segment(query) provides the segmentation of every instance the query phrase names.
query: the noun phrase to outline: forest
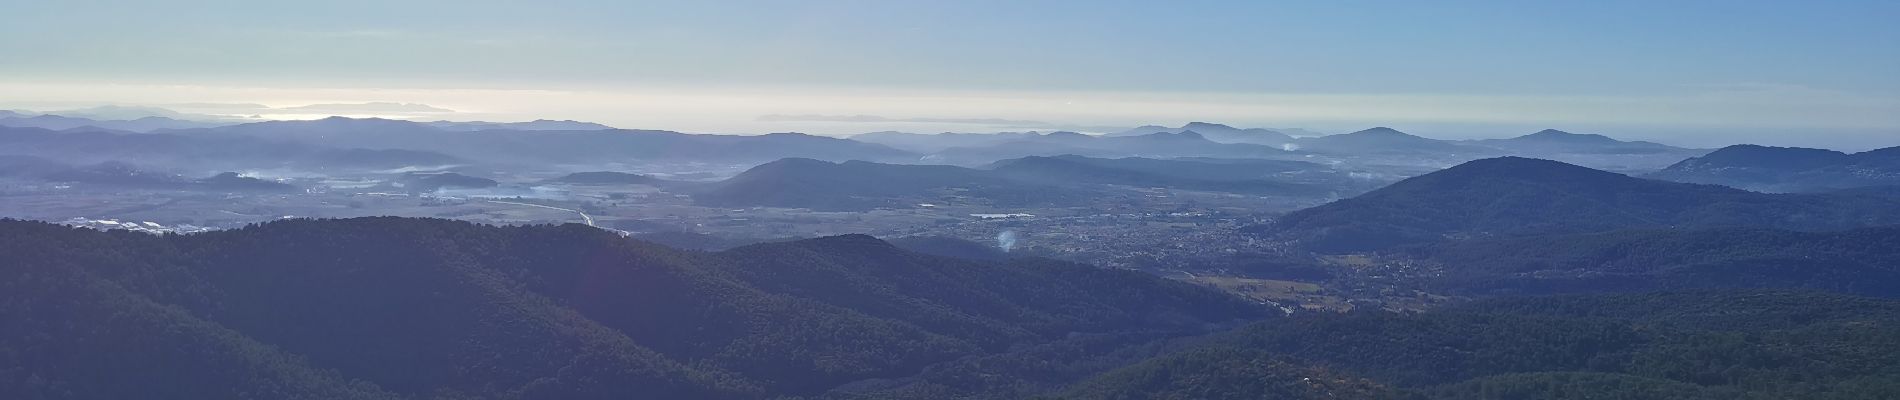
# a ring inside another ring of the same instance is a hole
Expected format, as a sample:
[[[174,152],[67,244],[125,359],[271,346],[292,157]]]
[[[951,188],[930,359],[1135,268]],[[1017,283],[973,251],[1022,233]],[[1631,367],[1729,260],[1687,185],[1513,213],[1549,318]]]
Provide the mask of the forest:
[[[1812,292],[1725,290],[1491,299],[1413,315],[1380,312],[1310,315],[1265,321],[1219,335],[1191,349],[1152,359],[1098,376],[1066,390],[1060,398],[1093,399],[1310,399],[1333,398],[1437,399],[1879,399],[1900,397],[1900,302]]]
[[[157,236],[123,231],[106,232],[28,221],[0,221],[0,367],[1,398],[759,398],[846,393],[892,379],[891,387],[939,384],[925,370],[983,357],[1160,340],[1203,333],[1275,312],[1221,293],[1148,275],[1045,260],[980,263],[910,253],[868,236],[845,236],[749,246],[718,253],[682,251],[626,239],[607,231],[576,224],[502,227],[436,219],[366,218],[343,220],[288,220],[211,233]],[[1038,390],[1066,376],[1014,383]],[[1114,365],[1076,367],[1078,376]]]
[[[209,233],[156,235],[7,220],[0,225],[0,397],[26,399],[200,398],[443,399],[702,398],[720,399],[1301,398],[1787,398],[1891,398],[1900,394],[1900,302],[1819,291],[1768,291],[1732,288],[1623,294],[1483,298],[1425,312],[1287,312],[1213,290],[1141,273],[1035,258],[979,261],[918,254],[862,234],[757,244],[716,252],[676,250],[580,225],[491,226],[450,220],[381,217],[337,220],[286,220]],[[1734,240],[1673,252],[1676,264],[1749,253],[1756,236],[1817,254],[1864,257],[1893,235],[1877,230],[1840,233],[1857,241],[1785,232],[1733,233]],[[1579,249],[1552,259],[1604,263]],[[1443,249],[1473,258],[1500,249]],[[1652,238],[1644,246],[1684,246]]]

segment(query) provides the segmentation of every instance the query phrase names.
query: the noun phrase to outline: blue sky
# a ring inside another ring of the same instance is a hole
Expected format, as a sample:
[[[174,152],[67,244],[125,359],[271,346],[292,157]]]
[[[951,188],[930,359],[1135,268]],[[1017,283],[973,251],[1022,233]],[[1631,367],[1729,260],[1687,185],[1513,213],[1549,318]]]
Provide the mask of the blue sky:
[[[1496,136],[1546,126],[1695,143],[1736,135],[1754,141],[1817,131],[1846,148],[1900,139],[1900,1],[1591,1],[1587,2],[1353,1],[816,1],[768,2],[479,1],[301,2],[173,1],[46,1],[9,4],[0,18],[1,105],[46,107],[85,103],[251,102],[277,106],[305,102],[370,101],[426,102],[488,118],[539,116],[592,119],[647,128],[751,132],[805,130],[833,134],[890,127],[834,123],[782,126],[754,120],[764,114],[880,115],[896,118],[1005,118],[1086,127],[1210,119],[1260,126],[1311,126],[1336,130],[1386,124],[1446,136]],[[928,126],[914,128],[978,130],[991,127]]]

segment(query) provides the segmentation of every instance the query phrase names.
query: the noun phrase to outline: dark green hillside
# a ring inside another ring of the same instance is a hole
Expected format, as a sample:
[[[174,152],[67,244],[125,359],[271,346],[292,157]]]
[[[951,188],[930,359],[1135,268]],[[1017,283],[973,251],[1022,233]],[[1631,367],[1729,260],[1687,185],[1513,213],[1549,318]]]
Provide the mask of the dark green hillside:
[[[114,271],[87,271],[81,261],[43,258],[44,262],[20,263],[16,257],[38,257],[106,246],[145,247],[160,239],[138,235],[109,236],[50,226],[35,226],[31,237],[15,235],[21,227],[8,224],[4,247],[13,255],[0,265],[0,324],[0,397],[12,399],[117,399],[131,397],[176,399],[257,397],[291,399],[399,399],[397,395],[313,365],[298,357],[200,318],[180,307],[158,303],[104,277]]]
[[[1604,399],[1760,398],[1871,399],[1900,394],[1900,302],[1804,292],[1709,291],[1633,295],[1495,299],[1424,314],[1358,313],[1266,321],[1225,334],[1193,350],[1155,358],[1078,384],[1067,393],[1070,398],[1203,398]],[[1378,388],[1392,388],[1397,394],[1381,396]]]
[[[1769,192],[1818,192],[1841,189],[1900,184],[1900,146],[1849,154],[1831,150],[1789,147],[1775,147],[1752,145],[1736,145],[1720,149],[1703,156],[1687,159],[1647,176],[1654,178],[1682,182],[1716,184]]]
[[[506,240],[540,236],[521,231],[438,220],[377,218],[330,221],[287,221],[238,230],[168,238],[181,255],[171,263],[197,277],[204,287],[204,304],[184,304],[209,319],[252,338],[306,357],[313,363],[409,396],[447,392],[492,396],[573,397],[595,394],[616,397],[655,393],[694,397],[733,398],[760,391],[757,384],[735,378],[723,371],[689,367],[563,305],[523,282],[525,277],[505,268]],[[558,233],[561,227],[546,227],[543,233]]]
[[[1184,283],[1158,281],[1150,275],[1132,271],[1109,270],[1043,259],[1025,259],[997,265],[909,253],[869,236],[856,235],[741,247],[718,254],[729,261],[734,275],[763,290],[806,298],[888,319],[901,320],[939,332],[959,332],[954,336],[977,339],[974,344],[994,349],[1032,338],[1055,339],[1073,332],[1101,332],[1137,328],[1191,329],[1202,323],[1227,321],[1237,315],[1260,317],[1265,311],[1257,306],[1231,301],[1227,296]]]
[[[1622,292],[1698,288],[1801,288],[1886,297],[1900,297],[1900,227],[1881,227],[1832,232],[1804,232],[1758,228],[1646,230],[1446,242],[1397,248],[1390,253],[1400,258],[1418,260],[1437,266],[1444,274],[1431,280],[1434,289],[1467,294],[1528,294]]]
[[[890,244],[912,252],[948,257],[984,261],[1000,261],[1010,258],[1009,254],[993,243],[984,243],[956,238],[941,236],[910,236],[886,239]]]
[[[277,398],[761,398],[783,395],[815,395],[866,379],[907,379],[939,365],[973,357],[1000,357],[1089,335],[1144,337],[1114,343],[1127,346],[1202,332],[1230,321],[1261,318],[1265,310],[1219,293],[1136,273],[1049,262],[1000,265],[913,254],[868,237],[841,237],[758,245],[721,253],[684,252],[624,238],[582,225],[497,227],[434,219],[364,218],[344,220],[289,220],[206,234],[164,236],[83,230],[35,222],[0,221],[0,301],[9,323],[0,328],[0,387],[19,398],[226,398],[231,390]],[[1084,375],[1120,365],[1110,363],[1077,369]],[[1043,389],[1065,380],[1027,382]],[[1000,388],[963,387],[978,394]]]
[[[436,219],[362,218],[342,220],[287,220],[213,233],[162,236],[78,229],[37,222],[0,222],[0,397],[31,399],[199,398],[408,399],[752,399],[785,398],[833,399],[1198,398],[1751,398],[1867,399],[1900,394],[1900,302],[1815,292],[1717,291],[1488,299],[1417,313],[1297,313],[1290,316],[1199,287],[1146,275],[1033,258],[993,262],[922,255],[861,234],[751,245],[720,252],[678,251],[581,225],[499,227]],[[1600,239],[1605,245],[1539,250],[1536,243],[1501,245],[1614,270],[1759,257],[1781,251],[1887,265],[1890,231],[1871,229],[1827,234],[1761,230],[1714,231],[1703,239],[1662,236]],[[1469,241],[1437,255],[1476,254]]]
[[[1297,241],[1312,249],[1325,252],[1363,251],[1437,240],[1538,234],[1595,232],[1639,228],[1694,227],[1764,227],[1797,230],[1833,230],[1900,223],[1900,198],[1857,194],[1778,195],[1749,192],[1725,187],[1647,180],[1546,160],[1505,157],[1480,160],[1405,180],[1359,196],[1291,213],[1274,223],[1252,229],[1271,237]]]
[[[1131,400],[1146,399],[1192,400],[1197,399],[1365,399],[1392,398],[1397,394],[1390,388],[1366,379],[1336,374],[1323,368],[1291,364],[1267,351],[1239,348],[1203,348],[1160,358],[1101,375],[1065,392],[1066,398]]]

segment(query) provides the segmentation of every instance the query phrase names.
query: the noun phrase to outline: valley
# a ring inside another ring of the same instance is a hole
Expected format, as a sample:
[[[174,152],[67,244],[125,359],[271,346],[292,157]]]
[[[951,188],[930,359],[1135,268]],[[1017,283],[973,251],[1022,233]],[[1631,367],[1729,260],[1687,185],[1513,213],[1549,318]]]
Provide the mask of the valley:
[[[443,218],[498,225],[580,223],[688,249],[721,250],[746,244],[854,234],[891,239],[920,238],[956,243],[932,254],[972,258],[1048,257],[1202,283],[1277,306],[1343,311],[1363,306],[1399,310],[1424,310],[1466,295],[1431,282],[1453,265],[1383,253],[1388,246],[1455,238],[1654,227],[1672,223],[1650,214],[1611,217],[1592,187],[1533,195],[1525,189],[1562,181],[1641,192],[1672,191],[1684,201],[1805,213],[1802,221],[1716,219],[1692,224],[1836,229],[1885,221],[1885,211],[1864,215],[1875,220],[1851,223],[1816,220],[1827,210],[1886,210],[1900,203],[1878,193],[1809,196],[1812,200],[1747,196],[1740,192],[1645,180],[1563,163],[1488,155],[1516,153],[1571,160],[1608,156],[1660,159],[1695,156],[1694,150],[1549,130],[1513,139],[1465,142],[1437,141],[1381,127],[1332,137],[1283,139],[1266,133],[1204,122],[1163,130],[1102,136],[1024,133],[991,138],[879,133],[868,143],[794,135],[751,137],[632,131],[516,131],[474,127],[484,140],[534,134],[542,147],[663,145],[692,152],[750,141],[801,145],[754,148],[743,156],[689,160],[641,149],[631,159],[536,164],[530,152],[496,158],[469,144],[432,144],[424,138],[469,133],[402,121],[334,118],[145,133],[23,131],[0,139],[35,145],[12,149],[0,180],[0,215],[101,228],[180,233],[232,229],[278,220],[399,216]],[[78,151],[119,135],[199,152],[262,149],[299,154],[350,154],[296,160],[224,158],[218,165],[153,153],[135,156],[149,168],[100,157],[134,150]],[[884,159],[908,151],[964,154],[966,164],[830,161],[800,157]],[[1443,215],[1456,207],[1404,210],[1401,205],[1355,206],[1387,196],[1417,201],[1440,195],[1417,204],[1482,206],[1498,216]],[[1098,156],[988,151],[990,159],[969,159],[968,146],[1021,146],[1027,143],[1063,143],[1049,151],[1081,151]],[[1550,217],[1572,215],[1577,219],[1536,223],[1504,232],[1488,226],[1448,228],[1438,224],[1523,220],[1518,211]],[[1267,158],[1233,158],[1239,146],[1274,141],[1312,151],[1247,148]],[[205,186],[190,178],[235,169],[239,186]],[[1375,222],[1443,218],[1425,225],[1382,225]],[[1479,160],[1439,172],[1433,164]],[[109,160],[92,166],[52,160]],[[1679,207],[1625,203],[1613,207]],[[260,136],[277,129],[296,135]]]

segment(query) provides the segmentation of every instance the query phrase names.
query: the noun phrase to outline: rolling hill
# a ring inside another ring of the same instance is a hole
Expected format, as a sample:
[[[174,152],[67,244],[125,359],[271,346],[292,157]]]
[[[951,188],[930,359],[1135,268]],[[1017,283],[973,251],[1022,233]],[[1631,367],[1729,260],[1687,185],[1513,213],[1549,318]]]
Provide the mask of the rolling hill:
[[[1722,148],[1703,156],[1684,160],[1646,177],[1682,182],[1715,184],[1766,192],[1812,192],[1872,186],[1900,185],[1900,146],[1849,154],[1831,150],[1747,145],[1738,145]]]
[[[1689,158],[1706,154],[1710,150],[1685,148],[1644,141],[1625,141],[1598,134],[1580,134],[1551,129],[1547,129],[1534,133],[1506,139],[1494,139],[1462,141],[1467,144],[1496,149],[1502,154],[1532,158],[1548,159],[1605,170],[1635,174],[1650,173]]]
[[[1778,288],[1816,290],[1882,297],[1900,297],[1900,227],[1886,226],[1827,232],[1806,232],[1761,228],[1657,229],[1562,235],[1546,235],[1434,243],[1399,247],[1384,254],[1442,272],[1425,280],[1430,291],[1468,295],[1536,295],[1560,293],[1593,293],[1722,288]]]
[[[921,203],[1012,207],[1035,206],[1074,206],[1112,199],[1111,194],[1128,192],[1128,187],[1218,192],[1265,196],[1326,198],[1341,192],[1358,192],[1365,183],[1326,166],[1296,161],[1209,159],[1168,160],[1140,158],[1105,159],[1070,155],[1051,157],[1035,156],[999,161],[981,169],[941,165],[884,164],[860,161],[837,163],[806,159],[786,159],[760,165],[726,180],[700,186],[693,195],[697,203],[721,207],[767,206],[841,211],[880,208],[911,208]]]
[[[1164,132],[1168,133],[1195,132],[1212,141],[1224,143],[1244,143],[1274,146],[1280,146],[1295,142],[1294,137],[1278,131],[1261,128],[1237,128],[1222,124],[1203,122],[1191,122],[1177,128],[1170,128],[1158,126],[1145,126],[1110,134],[1110,136],[1138,136]]]
[[[920,374],[933,366],[975,357],[1008,357],[1020,351],[1108,335],[1162,339],[1201,332],[1232,320],[1265,318],[1265,310],[1223,294],[1134,272],[1106,270],[1045,260],[981,263],[909,253],[870,237],[846,236],[754,245],[717,253],[684,252],[631,240],[583,225],[498,227],[443,220],[364,217],[346,220],[286,220],[205,234],[157,236],[121,231],[103,232],[35,222],[0,221],[0,349],[0,398],[209,398],[232,397],[392,399],[419,398],[650,398],[745,399],[849,393],[848,382],[902,378],[913,384],[953,384]],[[1046,390],[1066,378],[1031,378]],[[961,385],[969,390],[1019,390],[1023,388]],[[1082,373],[1114,367],[1110,364],[1081,368]]]
[[[1636,228],[1767,227],[1797,230],[1832,230],[1900,223],[1900,200],[1889,196],[1854,194],[1777,195],[1750,192],[1726,187],[1648,180],[1546,160],[1507,157],[1479,160],[1405,180],[1365,194],[1289,214],[1270,224],[1249,229],[1254,232],[1298,242],[1311,249],[1334,252],[1373,250],[1400,244],[1462,238],[1561,233],[1584,233]]]
[[[1331,170],[1326,166],[1296,161],[1258,160],[1238,160],[1227,162],[1213,162],[1140,158],[1108,159],[1067,155],[1051,157],[1035,156],[999,161],[988,166],[990,171],[1019,180],[1058,183],[1089,183],[1239,193],[1297,196],[1327,195],[1333,189],[1319,185],[1291,182],[1283,173]]]
[[[499,227],[444,220],[381,217],[340,220],[283,220],[227,231],[163,236],[0,219],[0,350],[0,395],[9,398],[209,398],[263,396],[296,399],[568,399],[572,398],[821,399],[1196,398],[1379,399],[1546,398],[1885,398],[1899,393],[1900,301],[1808,292],[1727,290],[1487,299],[1420,313],[1296,313],[1289,316],[1210,290],[1145,274],[1031,258],[988,262],[916,254],[868,236],[852,235],[749,245],[718,252],[679,251],[580,225]],[[1782,233],[1755,240],[1732,240],[1663,256],[1687,259],[1795,247],[1856,257],[1879,243]],[[1661,241],[1635,236],[1625,246],[1701,246],[1697,240]]]
[[[1223,334],[1200,345],[1113,371],[1072,386],[1060,398],[1088,399],[1227,398],[1321,399],[1663,399],[1884,398],[1900,394],[1899,332],[1890,327],[1900,319],[1900,302],[1829,294],[1768,291],[1699,291],[1643,294],[1492,299],[1422,314],[1382,313],[1316,314],[1266,321]]]
[[[883,207],[908,208],[917,204],[947,201],[971,201],[1003,206],[1044,205],[1072,202],[1085,197],[1086,193],[1077,189],[1012,180],[986,171],[952,166],[885,164],[857,161],[838,163],[795,158],[775,161],[757,166],[724,181],[713,183],[693,195],[696,203],[719,207],[765,206],[827,210],[859,210]]]
[[[1475,144],[1502,149],[1519,154],[1642,154],[1690,152],[1694,150],[1643,141],[1624,141],[1597,134],[1580,134],[1551,129],[1546,129],[1535,133],[1506,139],[1491,139],[1475,141]]]
[[[1376,127],[1350,133],[1306,138],[1302,138],[1296,142],[1300,149],[1315,152],[1346,155],[1405,154],[1437,154],[1448,155],[1495,154],[1495,150],[1448,141],[1416,136],[1386,127]]]

